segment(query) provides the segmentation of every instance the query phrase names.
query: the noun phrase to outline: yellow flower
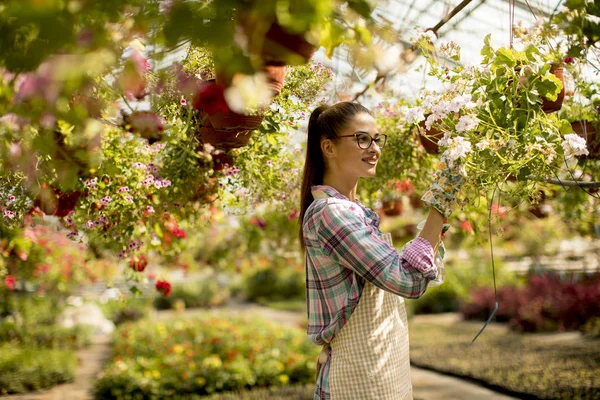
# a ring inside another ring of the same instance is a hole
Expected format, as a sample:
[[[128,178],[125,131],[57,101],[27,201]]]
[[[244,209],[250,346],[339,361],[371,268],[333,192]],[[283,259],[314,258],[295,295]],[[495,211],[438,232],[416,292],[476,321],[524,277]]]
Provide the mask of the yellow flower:
[[[202,377],[198,377],[197,379],[196,377],[195,383],[200,386],[202,386],[206,383],[206,379]]]
[[[279,381],[284,385],[288,384],[289,382],[289,376],[284,374],[283,374],[279,376]]]

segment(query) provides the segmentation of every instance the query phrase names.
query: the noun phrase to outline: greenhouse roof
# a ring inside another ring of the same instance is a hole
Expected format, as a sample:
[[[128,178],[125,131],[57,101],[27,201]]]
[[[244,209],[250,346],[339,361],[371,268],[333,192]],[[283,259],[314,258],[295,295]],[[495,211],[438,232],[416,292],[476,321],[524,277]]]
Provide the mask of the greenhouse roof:
[[[377,19],[390,21],[406,47],[410,46],[411,39],[418,31],[436,27],[454,10],[461,6],[465,6],[442,25],[437,32],[439,40],[456,42],[461,48],[462,62],[470,64],[477,63],[482,59],[479,53],[485,35],[490,34],[493,47],[510,46],[511,4],[514,3],[514,23],[521,21],[527,27],[547,18],[562,7],[564,0],[468,0],[387,0],[378,2],[374,15]],[[348,59],[348,51],[342,48],[338,48],[332,60],[328,60],[321,51],[316,58],[334,69],[338,77],[338,89],[356,93],[361,92],[376,76],[376,71],[361,71],[354,69]],[[426,74],[419,67],[423,65],[423,58],[419,57],[401,73],[396,73],[388,82],[387,89],[400,96],[414,98],[426,82]]]

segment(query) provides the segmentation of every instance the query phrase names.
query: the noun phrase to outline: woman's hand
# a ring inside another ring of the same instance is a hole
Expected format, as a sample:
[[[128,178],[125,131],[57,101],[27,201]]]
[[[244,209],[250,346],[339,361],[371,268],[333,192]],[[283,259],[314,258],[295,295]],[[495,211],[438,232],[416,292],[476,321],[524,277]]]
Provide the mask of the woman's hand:
[[[465,181],[466,171],[461,159],[457,160],[449,161],[442,154],[440,165],[438,170],[435,174],[435,179],[433,183],[421,199],[423,203],[437,211],[446,218],[450,216],[453,208],[456,202],[456,197]]]

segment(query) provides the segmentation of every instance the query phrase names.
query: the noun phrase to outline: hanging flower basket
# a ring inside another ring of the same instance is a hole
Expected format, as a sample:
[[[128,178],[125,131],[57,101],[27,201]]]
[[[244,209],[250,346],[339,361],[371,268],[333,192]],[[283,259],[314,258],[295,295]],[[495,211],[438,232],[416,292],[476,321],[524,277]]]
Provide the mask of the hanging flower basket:
[[[578,156],[578,158],[585,159],[600,159],[600,135],[594,126],[591,122],[583,121],[576,121],[571,123],[572,128],[576,134],[586,139],[586,143],[589,154],[588,156]]]
[[[564,66],[556,64],[551,67],[550,72],[556,76],[560,80],[562,84],[562,88],[555,101],[552,101],[545,98],[543,99],[542,108],[544,112],[549,113],[555,112],[561,109],[564,99],[565,94],[564,70]]]
[[[427,153],[432,154],[439,154],[439,149],[438,144],[439,140],[443,137],[443,132],[433,128],[427,130],[425,125],[425,121],[421,121],[418,135],[422,146],[424,147]]]
[[[403,204],[402,199],[397,199],[395,200],[387,201],[383,201],[382,204],[382,208],[383,210],[385,215],[390,216],[398,216],[402,214],[403,210]]]
[[[281,91],[283,87],[286,71],[286,67],[282,65],[276,65],[268,64],[264,66],[264,71],[267,75],[267,80],[270,87],[272,91],[274,96],[278,95]]]
[[[242,147],[246,146],[252,136],[250,131],[219,131],[211,127],[200,127],[197,131],[203,143],[208,143],[217,149],[225,150]]]
[[[266,22],[263,16],[253,15],[245,13],[240,13],[237,17],[238,22],[248,39],[248,46],[251,53],[260,55],[264,62],[271,65],[302,65],[308,62],[315,52],[317,47],[313,44],[306,40],[304,32],[294,33],[287,30],[276,22],[271,22],[268,27],[265,26]],[[263,35],[259,32],[265,32]]]

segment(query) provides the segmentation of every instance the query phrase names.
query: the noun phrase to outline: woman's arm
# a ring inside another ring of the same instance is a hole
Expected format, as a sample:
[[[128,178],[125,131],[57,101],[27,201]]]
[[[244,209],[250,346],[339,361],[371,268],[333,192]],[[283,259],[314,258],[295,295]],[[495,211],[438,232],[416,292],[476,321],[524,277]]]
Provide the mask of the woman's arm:
[[[419,236],[427,240],[431,245],[434,251],[434,254],[437,254],[439,244],[442,230],[444,222],[444,216],[440,212],[433,208],[431,208],[427,218],[424,226]]]

